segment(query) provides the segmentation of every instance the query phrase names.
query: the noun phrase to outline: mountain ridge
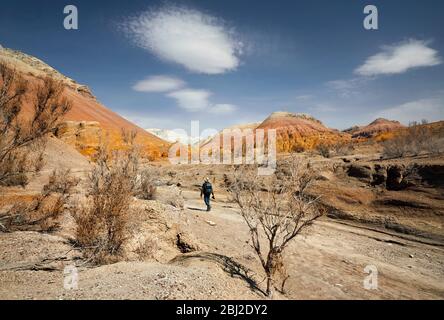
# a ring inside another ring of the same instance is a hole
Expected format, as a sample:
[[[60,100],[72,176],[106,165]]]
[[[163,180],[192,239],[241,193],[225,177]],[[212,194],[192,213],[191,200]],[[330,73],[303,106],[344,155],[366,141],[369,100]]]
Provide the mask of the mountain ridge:
[[[121,134],[122,130],[137,132],[136,142],[142,146],[142,152],[154,160],[166,156],[170,143],[151,134],[121,116],[100,103],[86,85],[79,84],[74,80],[64,75],[38,58],[32,56],[17,50],[2,48],[0,52],[0,59],[20,73],[28,83],[28,97],[25,97],[22,111],[25,116],[32,111],[32,102],[29,96],[40,83],[43,77],[50,77],[65,84],[64,94],[72,103],[72,108],[64,117],[65,126],[58,137],[66,142],[75,146],[82,154],[90,156],[95,152],[103,137],[107,137],[110,147],[116,149],[122,148],[124,144]]]

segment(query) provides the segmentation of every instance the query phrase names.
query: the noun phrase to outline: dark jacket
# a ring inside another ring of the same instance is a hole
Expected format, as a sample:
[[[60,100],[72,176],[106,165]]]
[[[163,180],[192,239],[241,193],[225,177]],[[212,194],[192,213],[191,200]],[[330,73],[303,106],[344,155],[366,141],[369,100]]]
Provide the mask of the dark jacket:
[[[202,195],[208,195],[206,196],[212,195],[214,199],[214,191],[210,182],[204,182],[201,188],[201,195],[200,195],[202,198]],[[212,191],[209,191],[210,190]]]

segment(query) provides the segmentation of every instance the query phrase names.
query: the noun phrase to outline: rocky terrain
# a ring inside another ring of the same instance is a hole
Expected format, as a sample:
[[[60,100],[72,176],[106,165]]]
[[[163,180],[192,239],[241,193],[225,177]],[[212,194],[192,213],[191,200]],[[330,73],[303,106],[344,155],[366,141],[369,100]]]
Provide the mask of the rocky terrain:
[[[0,233],[0,299],[263,299],[263,274],[253,250],[248,244],[249,232],[237,208],[226,192],[234,166],[171,165],[157,162],[158,178],[158,192],[155,200],[135,200],[123,258],[120,262],[101,266],[90,265],[78,248],[72,245],[74,223],[68,212],[62,219],[61,229],[49,234],[27,231]],[[353,155],[328,159],[310,156],[318,171],[318,180],[312,190],[329,209],[326,215],[292,243],[285,257],[289,274],[286,294],[276,293],[274,299],[444,299],[444,240],[443,231],[444,213],[443,158],[380,161],[376,155]],[[52,168],[64,165],[69,167],[83,180],[92,165],[75,150],[57,139],[52,139],[47,150],[48,161],[45,168],[25,189],[5,188],[1,190],[3,199],[38,192],[47,179]],[[209,177],[215,187],[216,198],[211,213],[205,212],[203,203],[199,196],[199,187],[205,175]],[[378,290],[367,290],[363,286],[366,265],[375,265],[379,271]],[[79,273],[78,290],[64,289],[64,267],[76,265]],[[75,192],[82,194],[84,190],[80,188]],[[72,162],[63,162],[68,157]]]

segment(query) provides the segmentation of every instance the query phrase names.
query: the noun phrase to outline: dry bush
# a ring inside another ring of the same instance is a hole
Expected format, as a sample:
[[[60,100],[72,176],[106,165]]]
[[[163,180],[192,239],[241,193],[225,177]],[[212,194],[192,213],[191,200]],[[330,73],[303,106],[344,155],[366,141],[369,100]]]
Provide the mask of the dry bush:
[[[154,257],[156,251],[159,250],[158,245],[155,238],[153,237],[154,238],[149,238],[141,240],[139,238],[138,242],[139,244],[135,250],[135,252],[140,260],[144,260],[149,259]]]
[[[322,157],[326,158],[330,158],[331,154],[330,153],[330,146],[324,143],[321,143],[316,146],[316,150]]]
[[[89,189],[85,203],[76,205],[73,214],[76,224],[76,240],[78,245],[83,248],[93,262],[99,264],[116,261],[121,253],[123,244],[126,240],[126,227],[128,222],[130,207],[137,180],[138,160],[138,153],[136,147],[131,147],[128,151],[114,152],[111,156],[103,143],[98,150],[96,165],[90,174],[88,179]]]
[[[15,204],[4,212],[0,214],[0,226],[4,231],[31,230],[43,232],[51,232],[59,227],[59,218],[64,211],[68,203],[73,188],[77,185],[79,180],[72,177],[68,171],[59,172],[54,170],[48,183],[43,186],[42,192],[29,203],[20,202]],[[60,186],[60,181],[70,181],[63,183],[63,189]]]
[[[44,138],[57,127],[61,118],[69,111],[71,104],[63,95],[63,83],[54,81],[50,78],[45,78],[29,95],[33,111],[30,117],[21,117],[22,105],[29,88],[27,81],[15,70],[0,62],[0,185],[27,185],[27,173],[36,172],[42,168],[42,157],[45,145]]]
[[[271,296],[273,291],[273,283],[277,274],[282,275],[281,291],[284,291],[285,280],[289,279],[284,267],[283,252],[288,245],[303,229],[312,224],[314,220],[321,216],[322,211],[317,204],[318,198],[312,198],[307,193],[307,189],[315,179],[314,172],[307,163],[299,162],[296,158],[292,158],[280,172],[286,172],[279,177],[275,175],[268,177],[257,176],[257,168],[244,166],[235,171],[233,182],[230,188],[230,193],[233,199],[240,207],[242,216],[250,231],[252,246],[259,258],[267,279],[266,295]]]
[[[184,199],[182,195],[182,191],[180,189],[179,192],[175,195],[172,196],[167,203],[178,209],[183,210],[184,210],[185,206]]]
[[[442,153],[444,150],[444,132],[441,130],[435,130],[424,122],[420,124],[416,122],[411,123],[408,128],[397,133],[393,138],[382,142],[383,150],[383,156],[386,158],[397,158],[407,156],[416,156],[422,154],[427,154],[434,155]]]
[[[170,205],[178,209],[183,210],[184,208],[184,199],[182,195],[182,191],[176,186],[165,186],[163,187],[159,187],[156,191],[155,200],[165,204]]]
[[[315,149],[318,154],[325,158],[329,158],[332,156],[340,156],[349,155],[353,153],[354,148],[352,144],[348,142],[342,141],[341,141],[334,143],[330,143],[322,142],[317,145]]]
[[[153,200],[155,197],[157,188],[156,183],[158,176],[158,172],[153,167],[149,167],[141,170],[137,177],[137,182],[135,190],[135,196],[141,199],[146,200]]]
[[[121,128],[121,137],[124,144],[129,145],[133,145],[135,144],[135,140],[137,136],[137,131],[133,130],[129,131],[123,128]]]
[[[70,194],[73,188],[79,184],[80,179],[72,176],[70,169],[54,169],[51,174],[49,178],[49,183],[44,186],[43,190],[47,193],[51,193]]]
[[[333,154],[336,156],[344,156],[352,154],[354,150],[354,146],[349,142],[338,142],[334,144],[333,143],[332,148]]]

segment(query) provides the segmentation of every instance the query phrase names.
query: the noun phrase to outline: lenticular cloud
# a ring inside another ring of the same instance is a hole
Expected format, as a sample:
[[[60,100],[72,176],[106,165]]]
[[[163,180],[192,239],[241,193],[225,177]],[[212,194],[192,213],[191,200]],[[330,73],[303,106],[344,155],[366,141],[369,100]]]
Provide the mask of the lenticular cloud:
[[[403,73],[413,68],[433,66],[443,63],[437,51],[429,47],[428,46],[428,42],[412,39],[408,41],[397,44],[383,47],[383,51],[375,55],[368,58],[364,64],[355,70],[355,73],[364,76],[375,76],[383,74],[398,74]]]
[[[176,7],[166,7],[159,10],[144,12],[138,16],[127,21],[125,27],[128,34],[138,46],[148,50],[157,56],[164,60],[178,63],[193,72],[209,74],[220,74],[237,68],[239,64],[239,56],[241,52],[241,43],[236,41],[233,33],[228,30],[219,19],[194,10]]]

